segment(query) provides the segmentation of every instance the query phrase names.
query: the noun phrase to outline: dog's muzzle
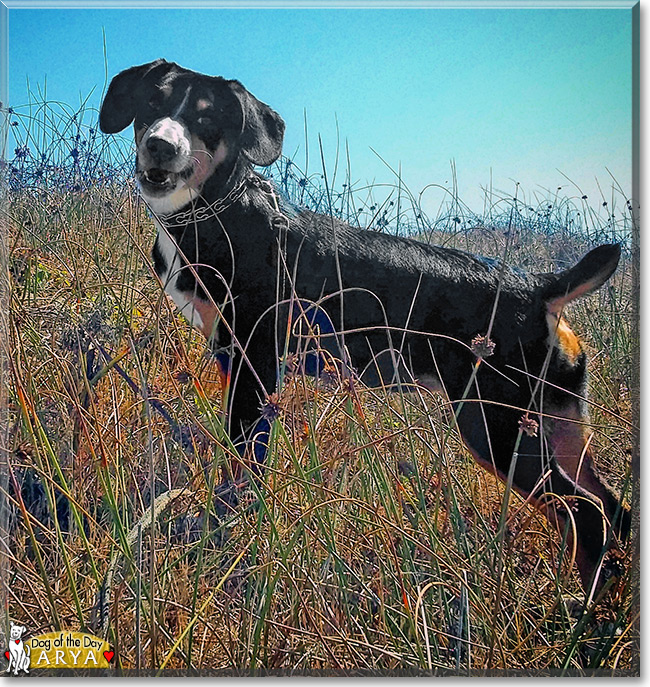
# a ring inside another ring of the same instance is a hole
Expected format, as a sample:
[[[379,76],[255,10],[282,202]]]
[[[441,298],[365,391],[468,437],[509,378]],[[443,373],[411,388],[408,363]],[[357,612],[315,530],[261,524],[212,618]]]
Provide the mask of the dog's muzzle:
[[[194,168],[191,156],[191,138],[189,132],[182,122],[168,117],[156,121],[148,130],[139,145],[137,178],[144,191],[154,195],[162,195],[175,189],[179,181],[187,179],[192,175]]]

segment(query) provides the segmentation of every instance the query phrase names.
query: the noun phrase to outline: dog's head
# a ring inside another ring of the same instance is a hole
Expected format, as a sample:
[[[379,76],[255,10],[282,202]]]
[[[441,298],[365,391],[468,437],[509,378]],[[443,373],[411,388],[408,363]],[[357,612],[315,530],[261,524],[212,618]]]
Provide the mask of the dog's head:
[[[11,621],[10,630],[10,639],[15,641],[16,640],[20,640],[26,631],[26,627],[21,625],[16,625]]]
[[[101,131],[115,134],[134,122],[136,149],[136,176],[143,195],[156,211],[164,213],[180,208],[198,194],[218,169],[230,169],[241,156],[250,163],[265,166],[276,160],[281,151],[285,123],[278,114],[254,97],[237,81],[203,75],[162,59],[127,69],[113,78],[101,106],[99,121]]]

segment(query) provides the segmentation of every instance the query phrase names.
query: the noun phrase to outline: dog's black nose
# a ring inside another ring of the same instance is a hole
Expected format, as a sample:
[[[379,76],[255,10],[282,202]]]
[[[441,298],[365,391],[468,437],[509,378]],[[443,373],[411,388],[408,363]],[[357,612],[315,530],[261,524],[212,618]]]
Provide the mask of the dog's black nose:
[[[152,136],[147,140],[146,147],[149,153],[155,162],[159,164],[172,160],[177,154],[177,149],[173,144],[161,138]]]

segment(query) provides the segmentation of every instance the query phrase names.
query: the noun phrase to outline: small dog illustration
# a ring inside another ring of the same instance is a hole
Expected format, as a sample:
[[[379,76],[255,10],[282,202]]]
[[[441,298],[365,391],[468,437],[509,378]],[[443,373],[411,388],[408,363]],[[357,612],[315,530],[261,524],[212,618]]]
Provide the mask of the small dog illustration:
[[[13,666],[14,675],[18,675],[19,671],[23,670],[25,674],[29,674],[30,659],[31,653],[30,647],[24,643],[22,637],[26,631],[26,627],[22,625],[16,625],[11,621],[9,648],[8,652],[9,656],[9,664],[5,672],[10,672]]]

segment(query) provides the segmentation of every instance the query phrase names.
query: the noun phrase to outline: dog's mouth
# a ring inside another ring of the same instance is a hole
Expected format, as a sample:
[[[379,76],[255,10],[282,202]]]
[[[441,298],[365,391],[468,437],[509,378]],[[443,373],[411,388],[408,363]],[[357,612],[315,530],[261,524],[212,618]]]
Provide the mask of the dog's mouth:
[[[138,180],[145,190],[158,194],[164,193],[175,189],[179,175],[174,172],[160,168],[152,168],[147,170],[140,170],[138,173]]]
[[[175,172],[161,168],[152,168],[145,170],[138,170],[137,175],[138,180],[143,190],[153,195],[162,195],[176,189],[179,180],[187,181],[194,172],[194,166],[190,165],[179,172]]]

